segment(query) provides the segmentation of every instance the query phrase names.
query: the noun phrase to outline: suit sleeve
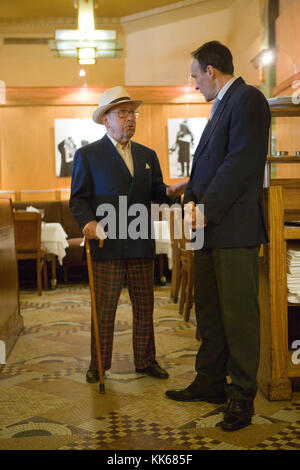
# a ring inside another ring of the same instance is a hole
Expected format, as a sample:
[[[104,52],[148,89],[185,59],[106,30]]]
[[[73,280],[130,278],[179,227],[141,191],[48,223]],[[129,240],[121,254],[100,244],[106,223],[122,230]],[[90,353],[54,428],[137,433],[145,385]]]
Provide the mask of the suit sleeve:
[[[249,90],[239,101],[237,105],[232,109],[229,130],[227,152],[223,161],[209,185],[200,202],[205,205],[205,214],[207,218],[217,224],[220,223],[225,214],[242,194],[255,173],[259,176],[261,173],[261,168],[267,156],[268,136],[270,121],[270,113],[268,104],[262,93],[253,88]]]
[[[153,152],[152,163],[152,180],[151,197],[151,201],[158,203],[171,203],[171,200],[166,194],[167,185],[163,181],[161,169],[159,161],[155,152]]]
[[[91,207],[91,203],[93,184],[87,161],[82,155],[80,148],[75,152],[73,164],[71,187],[71,193],[69,205],[70,209],[80,228],[82,230],[85,225],[89,222],[96,219],[95,215]]]
[[[186,186],[184,193],[184,204],[188,203],[192,201],[197,202],[196,199],[196,198],[192,190],[192,187],[191,180],[189,180]]]

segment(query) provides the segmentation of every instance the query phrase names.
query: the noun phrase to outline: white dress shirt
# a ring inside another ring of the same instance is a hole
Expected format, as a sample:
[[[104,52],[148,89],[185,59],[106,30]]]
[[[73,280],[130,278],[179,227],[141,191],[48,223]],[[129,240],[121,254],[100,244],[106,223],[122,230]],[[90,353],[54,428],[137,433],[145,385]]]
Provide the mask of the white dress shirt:
[[[217,98],[220,100],[222,99],[227,91],[233,83],[237,78],[238,77],[234,77],[228,81],[219,91],[216,97]]]

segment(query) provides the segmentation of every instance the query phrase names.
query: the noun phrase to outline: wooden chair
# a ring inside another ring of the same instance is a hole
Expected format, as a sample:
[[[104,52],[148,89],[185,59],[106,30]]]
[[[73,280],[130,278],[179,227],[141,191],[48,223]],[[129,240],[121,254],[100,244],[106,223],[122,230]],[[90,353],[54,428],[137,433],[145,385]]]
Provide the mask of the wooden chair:
[[[33,212],[19,211],[21,212],[14,212],[16,245],[17,260],[32,259],[36,259],[37,267],[36,265],[38,295],[41,295],[42,289],[41,271],[43,270],[45,288],[47,288],[47,270],[46,253],[41,247],[41,214]]]
[[[187,249],[187,243],[189,243],[189,240],[186,236],[184,229],[184,222],[182,219],[182,236],[179,241],[180,243],[180,249],[181,271],[181,292],[179,308],[179,313],[184,316],[184,321],[189,321],[191,308],[192,308],[194,300],[193,290],[194,284],[194,255],[193,250]]]
[[[180,248],[180,243],[179,239],[175,237],[175,221],[177,224],[177,219],[181,225],[182,213],[180,208],[175,209],[165,209],[164,215],[167,219],[169,223],[171,244],[172,250],[172,265],[171,286],[171,290],[170,295],[174,302],[177,303],[179,293],[181,277],[181,271]]]
[[[187,250],[186,245],[190,240],[185,237],[184,228],[184,222],[182,218],[182,208],[173,208],[172,210],[168,209],[165,210],[164,215],[168,220],[170,225],[170,235],[172,246],[173,264],[171,288],[171,298],[173,298],[174,302],[177,302],[180,287],[181,291],[179,307],[179,313],[184,316],[184,320],[189,321],[191,311],[194,301],[193,288],[194,290],[194,269],[193,250]],[[200,341],[201,337],[198,327],[196,330],[196,339]]]

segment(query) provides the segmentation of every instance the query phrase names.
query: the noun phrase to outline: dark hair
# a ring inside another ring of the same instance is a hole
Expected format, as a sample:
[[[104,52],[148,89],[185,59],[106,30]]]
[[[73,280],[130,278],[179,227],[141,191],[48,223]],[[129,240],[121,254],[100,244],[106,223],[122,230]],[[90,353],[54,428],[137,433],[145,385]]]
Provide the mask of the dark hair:
[[[194,51],[192,52],[192,56],[197,60],[202,71],[206,71],[207,66],[210,65],[218,70],[223,73],[233,75],[234,69],[233,62],[233,58],[231,53],[229,49],[218,41],[211,41],[204,44]]]

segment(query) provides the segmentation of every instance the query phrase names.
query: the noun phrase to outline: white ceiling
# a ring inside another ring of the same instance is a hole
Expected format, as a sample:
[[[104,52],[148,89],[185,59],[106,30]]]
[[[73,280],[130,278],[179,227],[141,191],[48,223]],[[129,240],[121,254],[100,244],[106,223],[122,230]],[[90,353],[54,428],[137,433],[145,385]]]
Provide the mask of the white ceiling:
[[[77,11],[74,7],[74,0],[0,0],[0,20],[23,20],[47,18],[66,18],[77,17]],[[164,0],[95,0],[95,16],[102,17],[121,17],[143,12],[144,11],[167,6],[174,4],[180,4],[184,5],[190,3],[200,3],[204,0],[199,0],[199,2],[192,1]]]

